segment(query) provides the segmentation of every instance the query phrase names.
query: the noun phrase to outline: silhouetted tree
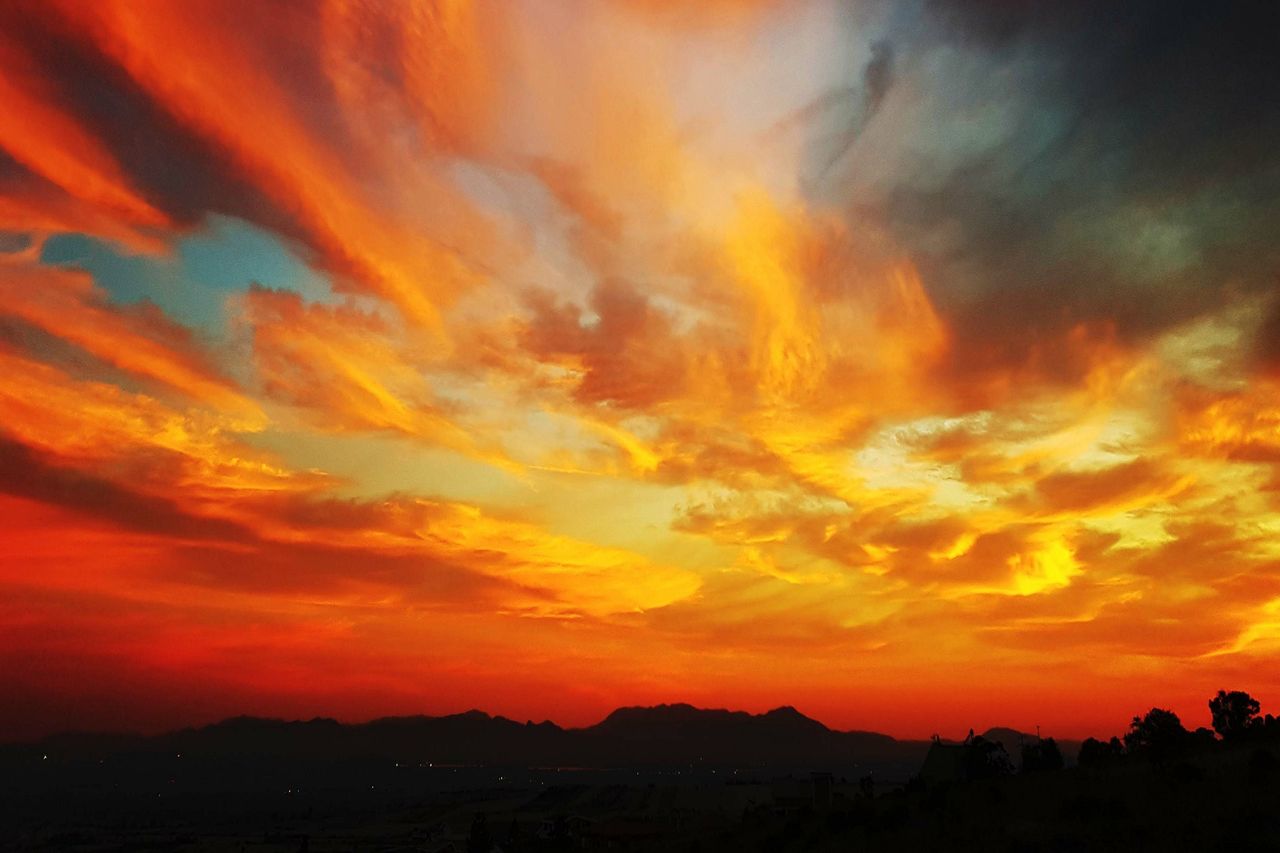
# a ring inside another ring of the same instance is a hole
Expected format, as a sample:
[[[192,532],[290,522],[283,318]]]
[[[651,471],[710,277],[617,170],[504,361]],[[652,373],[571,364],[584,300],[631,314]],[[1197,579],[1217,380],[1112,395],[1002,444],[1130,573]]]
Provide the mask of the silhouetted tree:
[[[971,735],[967,740],[964,761],[965,776],[969,779],[987,779],[1014,773],[1014,766],[1002,743]]]
[[[1244,691],[1231,691],[1219,690],[1217,694],[1208,704],[1211,712],[1213,728],[1224,741],[1238,739],[1252,727],[1261,710],[1260,703]]]
[[[1037,743],[1024,744],[1022,748],[1022,772],[1056,771],[1061,769],[1064,765],[1063,757],[1059,748],[1053,738],[1043,738]]]
[[[1131,722],[1130,731],[1124,735],[1124,742],[1127,752],[1144,754],[1156,761],[1162,761],[1184,744],[1189,736],[1175,712],[1164,709],[1153,708],[1142,717],[1135,716]]]
[[[1118,738],[1112,737],[1107,743],[1094,738],[1087,738],[1081,745],[1076,762],[1082,767],[1097,767],[1109,764],[1123,756],[1124,748]]]

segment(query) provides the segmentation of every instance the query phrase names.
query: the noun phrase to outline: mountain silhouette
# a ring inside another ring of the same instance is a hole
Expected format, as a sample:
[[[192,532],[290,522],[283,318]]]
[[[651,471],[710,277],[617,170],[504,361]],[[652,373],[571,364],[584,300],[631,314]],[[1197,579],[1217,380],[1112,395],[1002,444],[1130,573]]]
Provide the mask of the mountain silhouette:
[[[378,759],[412,764],[598,768],[699,766],[800,768],[834,767],[851,768],[866,764],[918,765],[929,745],[924,741],[904,741],[873,732],[834,730],[788,706],[759,714],[672,704],[619,708],[595,725],[568,730],[550,722],[520,722],[474,710],[454,715],[389,717],[351,725],[325,718],[302,721],[241,717],[155,736],[70,734],[47,737],[29,748],[77,759],[100,759],[109,756],[182,755],[186,761],[245,762],[334,762]]]
[[[992,727],[980,734],[985,740],[1001,744],[1010,758],[1016,763],[1020,760],[1022,747],[1032,745],[1038,742],[1040,736],[1006,727]],[[1067,739],[1055,739],[1060,751],[1072,761],[1079,750],[1080,741]]]

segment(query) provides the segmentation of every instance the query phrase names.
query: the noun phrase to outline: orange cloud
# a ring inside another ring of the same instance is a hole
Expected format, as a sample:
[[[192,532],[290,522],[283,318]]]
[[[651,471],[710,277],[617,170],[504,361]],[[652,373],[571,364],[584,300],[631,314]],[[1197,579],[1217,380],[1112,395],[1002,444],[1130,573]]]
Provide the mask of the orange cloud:
[[[110,153],[74,115],[59,107],[53,91],[46,85],[39,68],[10,34],[0,37],[0,96],[7,106],[0,120],[0,147],[21,164],[71,195],[114,214],[126,224],[134,226],[162,226],[170,224],[166,216],[141,197]]]
[[[378,293],[386,296],[414,321],[437,325],[440,306],[480,280],[479,259],[461,250],[488,230],[462,193],[421,170],[411,198],[388,199],[394,206],[390,215],[365,192],[365,176],[355,171],[352,158],[371,142],[386,143],[389,134],[404,134],[405,128],[383,126],[376,109],[384,99],[375,74],[334,61],[308,70],[329,75],[339,96],[360,104],[373,125],[356,124],[333,137],[308,124],[284,79],[297,86],[307,71],[285,64],[272,45],[297,38],[300,31],[322,40],[325,33],[300,11],[279,18],[255,15],[249,6],[241,14],[228,4],[201,4],[179,11],[163,3],[104,3],[87,12],[72,5],[63,14],[78,26],[90,26],[102,50],[116,59],[141,86],[191,127],[220,141],[278,205],[293,212],[333,269],[351,274]],[[441,21],[428,14],[418,20],[437,29],[415,30],[418,38],[400,43],[422,55],[447,45],[463,25],[457,16]],[[257,122],[244,122],[245,93],[251,92]],[[346,3],[333,3],[334,32],[345,32],[340,23]],[[429,147],[406,150],[408,156],[432,157],[436,152]],[[426,222],[434,218],[442,232],[430,235]],[[368,169],[383,160],[369,150]],[[260,29],[245,28],[245,21],[257,21]],[[429,87],[430,69],[419,86]],[[447,205],[448,219],[436,212]],[[387,181],[403,177],[384,173]],[[333,51],[345,56],[341,43]]]
[[[258,375],[269,395],[314,411],[326,426],[362,429],[389,429],[448,446],[465,449],[474,447],[469,437],[451,421],[446,407],[437,402],[423,370],[431,361],[429,354],[420,351],[418,361],[385,319],[351,306],[333,308],[304,304],[298,295],[253,288],[244,296],[244,321],[249,328]]]
[[[188,330],[174,323],[153,306],[144,305],[132,310],[112,306],[86,273],[33,266],[21,259],[15,262],[0,258],[0,279],[5,283],[0,292],[0,315],[16,318],[77,346],[102,361],[129,372],[160,383],[241,420],[245,430],[261,425],[263,416],[256,404],[244,396],[231,381],[217,374]]]
[[[1178,422],[1180,441],[1188,451],[1213,456],[1220,456],[1243,461],[1280,462],[1280,406],[1276,402],[1280,397],[1280,384],[1260,376],[1244,390],[1222,393],[1192,386],[1180,390]]]
[[[647,2],[523,6],[432,0],[384,4],[336,0],[267,9],[248,2],[109,1],[6,11],[0,54],[0,230],[0,301],[0,675],[58,720],[74,720],[77,703],[115,703],[122,721],[164,725],[242,711],[297,714],[454,710],[453,703],[580,723],[616,704],[678,699],[756,706],[797,703],[837,724],[880,729],[909,697],[894,733],[925,735],[958,717],[1006,725],[1043,712],[1070,734],[1125,718],[1177,676],[1211,681],[1248,672],[1276,648],[1280,391],[1268,361],[1272,303],[1242,290],[1203,302],[1185,295],[1217,257],[1171,220],[1136,229],[1142,265],[1099,236],[1073,255],[1075,218],[1012,221],[1025,167],[1002,159],[1028,126],[1002,98],[955,107],[930,71],[970,52],[902,43],[901,83],[862,35],[900,26],[874,10],[729,0],[682,8]],[[131,275],[163,266],[167,306],[214,305],[228,321],[187,327],[150,302],[125,303]],[[56,233],[86,234],[115,244],[81,271],[42,261]],[[1159,271],[1172,306],[1146,312],[1120,283]],[[247,218],[264,239],[239,242],[202,225],[208,216]],[[1003,255],[964,242],[985,229],[1008,233]],[[934,211],[938,197],[961,199],[964,223]],[[31,730],[39,722],[3,711],[0,728]],[[200,244],[221,240],[226,253],[200,258]],[[1001,192],[969,185],[991,171]],[[1165,205],[1132,203],[1157,219]]]

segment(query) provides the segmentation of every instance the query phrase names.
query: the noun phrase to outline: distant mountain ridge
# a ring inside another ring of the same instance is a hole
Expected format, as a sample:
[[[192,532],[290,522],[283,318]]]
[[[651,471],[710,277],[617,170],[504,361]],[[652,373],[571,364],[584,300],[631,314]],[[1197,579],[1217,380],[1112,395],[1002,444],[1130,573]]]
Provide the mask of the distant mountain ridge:
[[[701,766],[705,767],[850,768],[861,766],[919,766],[929,746],[929,741],[901,740],[875,732],[833,730],[787,705],[760,714],[720,709],[700,709],[686,704],[618,708],[594,726],[565,729],[552,722],[520,722],[474,710],[452,715],[388,717],[348,725],[329,718],[295,721],[240,716],[198,728],[189,728],[154,736],[71,734],[50,736],[28,747],[80,759],[125,755],[183,755],[189,760],[304,763],[379,760],[416,764],[602,768]],[[1024,736],[1009,729],[989,730],[1011,746]]]

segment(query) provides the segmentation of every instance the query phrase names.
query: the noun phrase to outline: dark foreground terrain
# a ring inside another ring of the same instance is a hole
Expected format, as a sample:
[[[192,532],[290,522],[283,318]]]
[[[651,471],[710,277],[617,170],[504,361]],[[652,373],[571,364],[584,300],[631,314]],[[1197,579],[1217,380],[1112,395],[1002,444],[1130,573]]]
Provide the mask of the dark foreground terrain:
[[[1130,741],[1113,753],[1097,741],[1086,767],[1032,766],[1040,741],[1005,747],[993,732],[955,744],[862,739],[880,751],[858,763],[852,753],[812,757],[806,750],[826,737],[799,714],[718,717],[678,706],[666,709],[633,709],[600,744],[632,755],[632,764],[595,767],[436,761],[421,750],[456,757],[476,748],[461,732],[481,733],[494,719],[476,715],[440,725],[401,721],[399,736],[373,738],[326,721],[293,724],[246,720],[155,738],[62,737],[0,751],[0,850],[139,851],[506,851],[842,851],[961,850],[1004,851],[1280,851],[1280,741],[1267,735],[1226,741],[1184,733],[1169,743]],[[810,732],[786,767],[786,743],[751,743],[781,731]],[[734,766],[715,753],[743,737],[743,752],[773,759]],[[316,744],[332,744],[332,755],[315,755]]]

